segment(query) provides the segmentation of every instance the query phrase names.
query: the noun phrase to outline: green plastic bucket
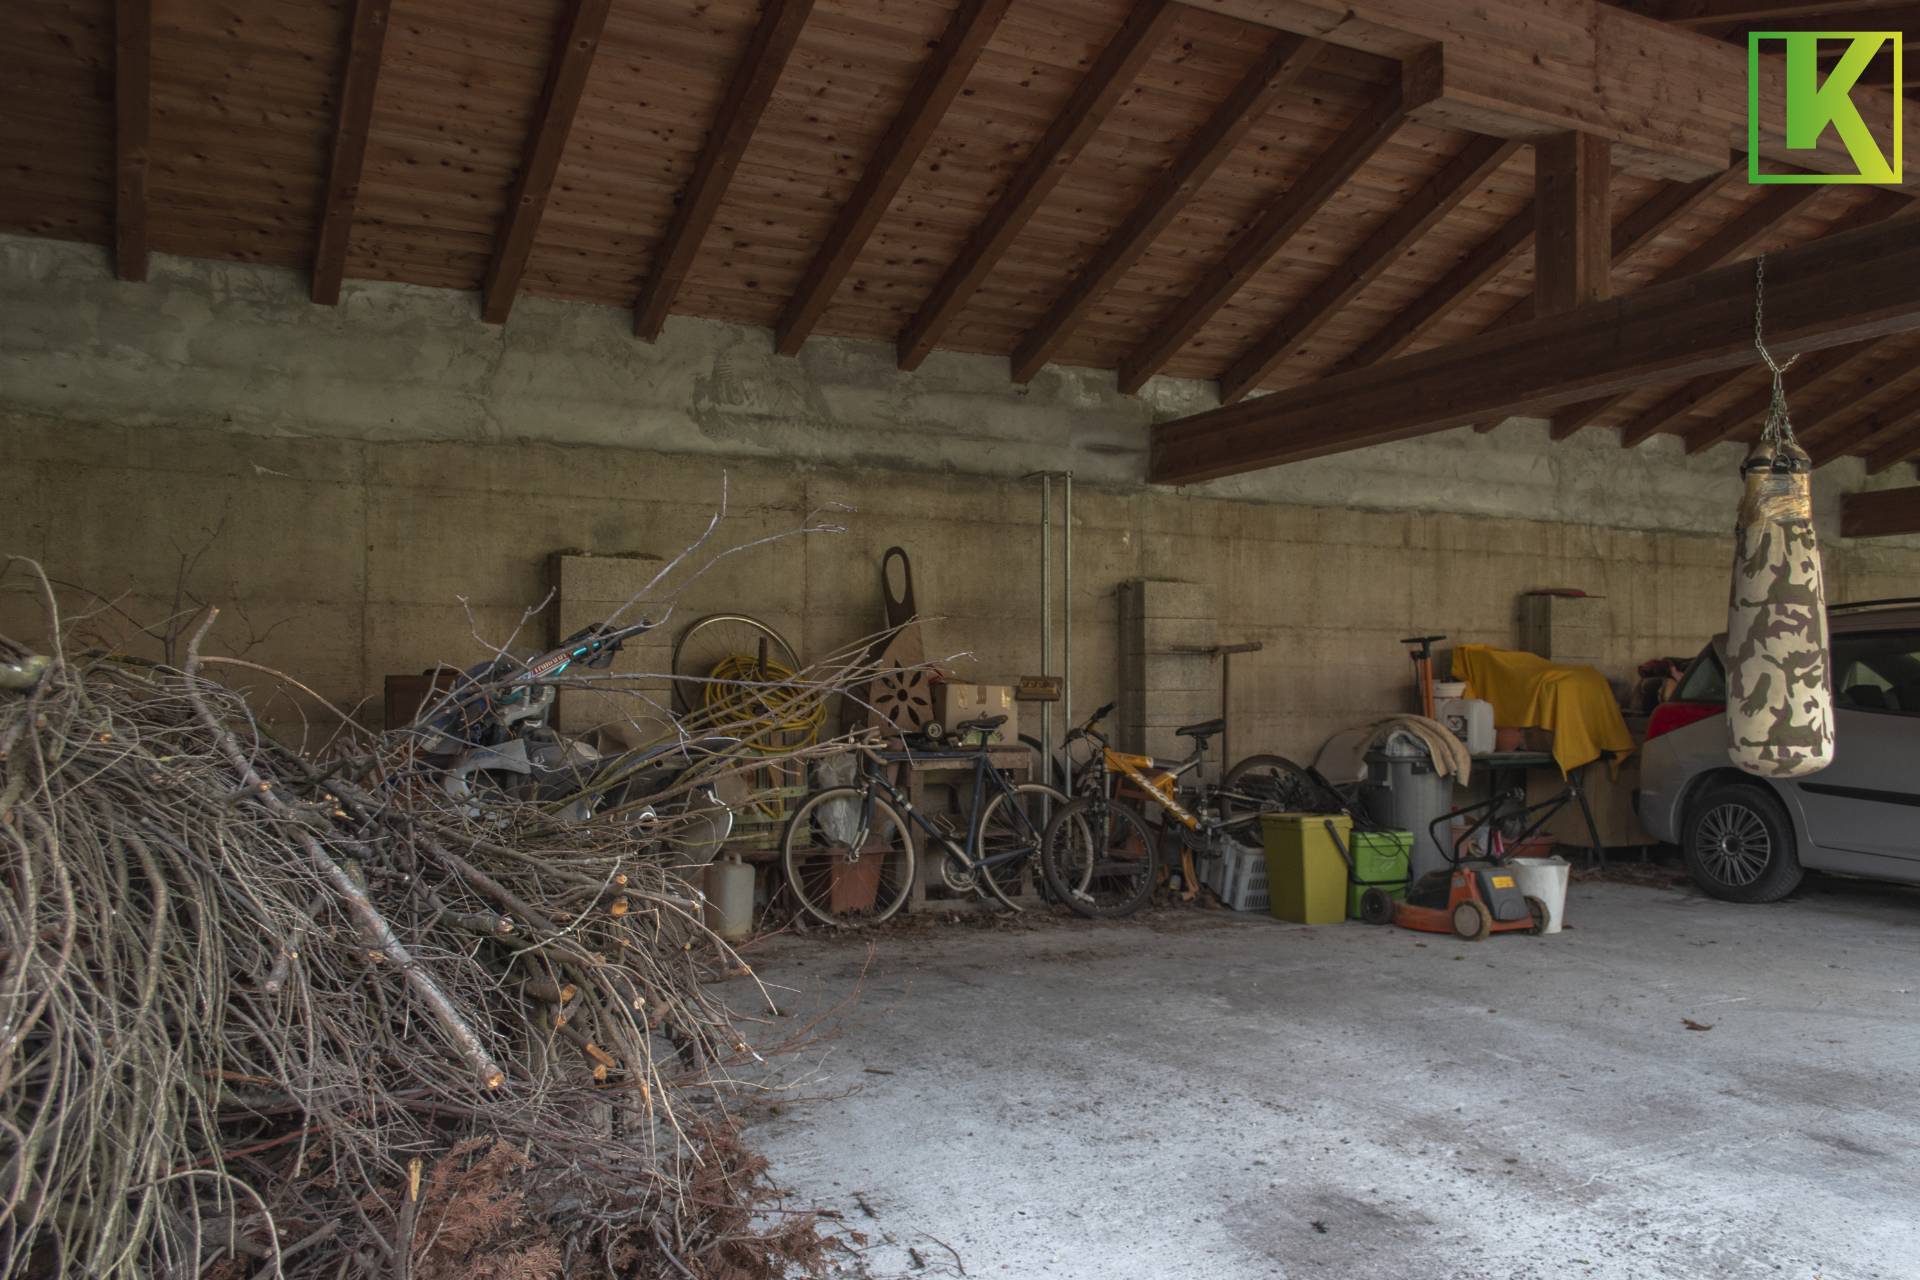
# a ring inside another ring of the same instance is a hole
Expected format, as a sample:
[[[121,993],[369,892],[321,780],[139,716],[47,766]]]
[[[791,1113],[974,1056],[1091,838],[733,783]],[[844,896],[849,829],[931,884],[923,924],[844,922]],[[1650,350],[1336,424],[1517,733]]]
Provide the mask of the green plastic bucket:
[[[1404,899],[1408,881],[1413,836],[1411,832],[1395,831],[1341,833],[1347,841],[1354,864],[1347,894],[1347,913],[1350,918],[1360,918],[1360,901],[1368,888],[1380,888],[1396,900]]]

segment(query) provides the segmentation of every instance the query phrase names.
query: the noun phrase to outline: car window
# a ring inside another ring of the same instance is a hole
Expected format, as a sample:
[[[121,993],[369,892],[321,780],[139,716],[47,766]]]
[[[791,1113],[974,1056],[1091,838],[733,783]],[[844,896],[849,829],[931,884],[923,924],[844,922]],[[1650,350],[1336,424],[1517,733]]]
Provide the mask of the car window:
[[[1695,660],[1687,670],[1674,694],[1673,701],[1724,704],[1726,698],[1726,685],[1724,667],[1710,644]]]
[[[1832,640],[1835,702],[1841,707],[1862,711],[1920,715],[1920,631],[1845,634]]]

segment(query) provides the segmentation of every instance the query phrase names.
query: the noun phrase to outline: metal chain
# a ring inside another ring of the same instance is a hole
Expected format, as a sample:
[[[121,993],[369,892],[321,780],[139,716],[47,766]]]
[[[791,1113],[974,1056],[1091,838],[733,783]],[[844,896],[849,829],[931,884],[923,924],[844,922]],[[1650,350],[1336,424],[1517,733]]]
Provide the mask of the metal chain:
[[[1784,374],[1799,357],[1795,355],[1782,364],[1777,362],[1765,346],[1763,336],[1765,255],[1756,258],[1754,345],[1772,374],[1772,392],[1761,439],[1778,449],[1780,445],[1794,439],[1784,388]]]

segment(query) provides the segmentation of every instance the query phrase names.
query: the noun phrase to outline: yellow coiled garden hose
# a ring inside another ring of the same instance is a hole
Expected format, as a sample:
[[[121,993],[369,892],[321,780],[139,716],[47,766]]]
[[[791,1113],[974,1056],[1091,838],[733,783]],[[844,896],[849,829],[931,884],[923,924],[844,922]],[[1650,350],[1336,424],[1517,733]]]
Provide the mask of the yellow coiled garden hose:
[[[704,710],[716,725],[728,725],[727,732],[737,734],[745,748],[765,755],[815,743],[826,718],[825,701],[816,692],[795,683],[797,673],[780,663],[747,654],[731,654],[719,660],[710,671],[703,695]],[[784,799],[777,795],[753,803],[769,819],[785,816]]]

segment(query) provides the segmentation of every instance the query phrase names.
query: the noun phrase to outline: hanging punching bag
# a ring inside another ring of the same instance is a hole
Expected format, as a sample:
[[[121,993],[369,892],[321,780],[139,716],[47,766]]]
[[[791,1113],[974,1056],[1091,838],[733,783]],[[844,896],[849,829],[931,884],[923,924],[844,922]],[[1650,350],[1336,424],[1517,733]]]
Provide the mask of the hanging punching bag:
[[[1759,441],[1743,463],[1744,494],[1739,509],[1727,631],[1727,713],[1730,759],[1745,772],[1764,777],[1796,778],[1822,770],[1833,760],[1834,742],[1823,575],[1811,510],[1809,457],[1792,438],[1776,373],[1776,406]]]

